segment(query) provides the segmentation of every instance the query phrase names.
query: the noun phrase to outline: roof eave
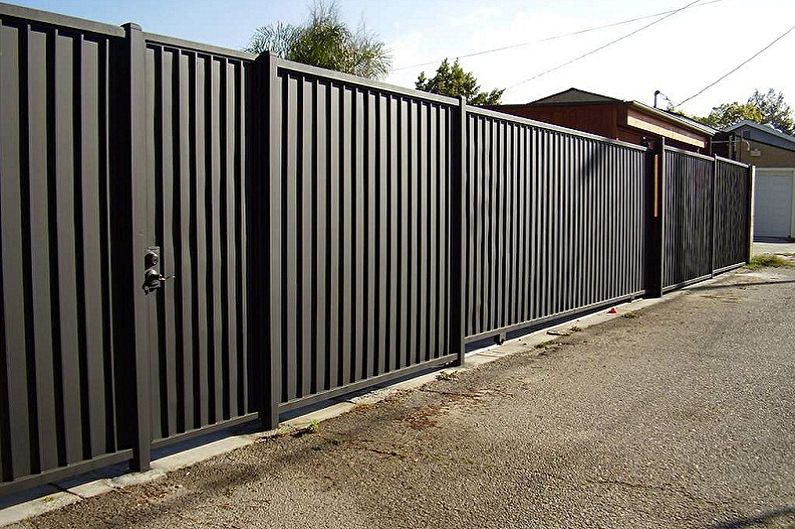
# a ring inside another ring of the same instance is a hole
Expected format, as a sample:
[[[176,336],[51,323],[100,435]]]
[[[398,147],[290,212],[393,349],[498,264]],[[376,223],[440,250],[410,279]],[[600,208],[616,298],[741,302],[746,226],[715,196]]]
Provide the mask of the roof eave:
[[[711,127],[704,125],[689,122],[672,114],[639,102],[637,101],[630,101],[629,105],[643,111],[651,113],[666,120],[671,121],[687,129],[712,136],[716,135],[720,131]]]

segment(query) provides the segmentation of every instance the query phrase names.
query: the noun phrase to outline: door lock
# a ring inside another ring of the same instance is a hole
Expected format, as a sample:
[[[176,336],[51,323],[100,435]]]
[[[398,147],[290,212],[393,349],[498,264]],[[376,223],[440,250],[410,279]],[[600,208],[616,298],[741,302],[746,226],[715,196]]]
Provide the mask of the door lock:
[[[166,280],[175,278],[175,275],[164,276],[156,269],[160,261],[160,247],[153,246],[148,248],[146,255],[145,253],[144,263],[145,269],[144,276],[143,291],[147,294],[162,287]]]

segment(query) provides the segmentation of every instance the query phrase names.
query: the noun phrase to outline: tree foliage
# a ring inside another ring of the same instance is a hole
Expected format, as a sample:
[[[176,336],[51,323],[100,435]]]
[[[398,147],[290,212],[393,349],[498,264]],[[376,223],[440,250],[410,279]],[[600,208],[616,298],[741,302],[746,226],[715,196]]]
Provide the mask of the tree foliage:
[[[258,28],[252,37],[246,51],[259,54],[268,51],[282,58],[363,77],[378,79],[384,77],[391,69],[391,56],[386,44],[368,31],[363,22],[354,31],[342,20],[336,2],[321,2],[314,3],[310,11],[309,18],[304,24],[299,25],[287,24],[279,22]]]
[[[489,92],[482,92],[476,78],[473,73],[464,71],[457,60],[452,64],[446,59],[441,63],[433,77],[427,78],[424,71],[420,73],[415,84],[417,89],[437,94],[453,97],[463,96],[469,104],[479,105],[484,104],[496,104],[500,103],[502,95],[505,89],[495,89]]]
[[[709,115],[700,120],[706,124],[715,128],[722,129],[735,124],[743,120],[748,120],[763,124],[768,124],[780,131],[789,134],[795,133],[795,119],[789,106],[786,102],[783,93],[770,89],[765,93],[755,90],[749,99],[744,103],[737,102],[722,104],[713,108]]]

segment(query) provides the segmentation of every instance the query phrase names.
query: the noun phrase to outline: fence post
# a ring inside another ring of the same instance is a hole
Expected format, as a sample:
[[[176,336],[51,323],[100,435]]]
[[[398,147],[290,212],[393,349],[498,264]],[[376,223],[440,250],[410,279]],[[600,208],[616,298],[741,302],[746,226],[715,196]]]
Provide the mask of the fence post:
[[[718,156],[713,154],[712,196],[712,209],[711,232],[711,276],[714,277],[716,260],[716,241],[717,231],[716,220],[717,216],[716,212],[717,202],[717,188],[718,180],[717,176],[718,170]]]
[[[147,246],[147,228],[146,119],[145,43],[140,25],[128,23],[123,26],[126,33],[115,54],[112,68],[118,68],[119,88],[113,92],[111,113],[117,140],[111,145],[113,199],[113,215],[123,220],[117,223],[114,247],[114,267],[125,280],[114,297],[118,317],[114,317],[114,322],[129,326],[120,341],[121,364],[127,372],[120,374],[119,382],[122,389],[119,404],[124,413],[132,413],[132,417],[122,421],[123,436],[134,451],[130,466],[133,471],[147,471],[150,465],[151,435],[149,320],[149,305],[154,300],[146,298],[141,287],[143,279],[145,254]]]
[[[649,171],[650,175],[650,210],[651,217],[649,225],[649,230],[646,254],[646,277],[647,283],[646,294],[650,297],[661,297],[664,281],[664,256],[665,182],[665,139],[661,136],[654,143]]]
[[[265,278],[260,283],[259,307],[267,307],[258,322],[251,322],[255,326],[262,326],[262,322],[268,322],[267,328],[262,328],[260,333],[261,369],[261,400],[260,419],[263,430],[277,429],[279,422],[279,406],[281,399],[281,352],[282,340],[281,325],[282,311],[281,288],[282,281],[281,260],[281,243],[282,239],[281,210],[282,197],[279,143],[280,95],[278,89],[278,57],[266,52],[257,57],[261,83],[267,96],[259,107],[258,126],[258,150],[261,170],[259,186],[261,192],[256,195],[259,202],[258,209],[267,212],[267,217],[258,230],[261,235],[259,239],[263,244],[258,252]]]
[[[748,169],[748,201],[747,205],[748,221],[748,238],[746,262],[750,263],[753,253],[753,239],[755,206],[754,204],[755,182],[755,166],[751,165]]]
[[[450,257],[450,293],[449,308],[451,315],[450,320],[451,354],[457,354],[457,365],[463,365],[465,361],[464,288],[465,290],[464,265],[465,216],[466,211],[464,187],[465,183],[465,165],[463,158],[466,152],[466,100],[461,96],[457,113],[452,121],[451,172],[451,181],[450,242],[451,246]]]

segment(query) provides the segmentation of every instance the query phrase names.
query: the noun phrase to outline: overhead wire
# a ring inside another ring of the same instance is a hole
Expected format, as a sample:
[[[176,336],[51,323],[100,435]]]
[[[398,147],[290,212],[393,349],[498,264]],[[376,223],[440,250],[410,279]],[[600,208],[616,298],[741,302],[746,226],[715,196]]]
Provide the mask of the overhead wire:
[[[641,16],[602,25],[590,27],[570,32],[558,34],[536,40],[523,42],[499,47],[482,50],[455,56],[459,59],[474,57],[508,50],[560,39],[583,34],[599,30],[628,24],[639,21],[664,15],[674,14],[684,9],[680,8]],[[392,70],[395,71],[400,71],[408,69],[431,65],[440,63],[443,59],[438,59],[399,67]],[[690,7],[701,7],[724,1],[725,0],[710,0],[699,4],[683,8],[686,9]]]
[[[547,69],[507,87],[506,90],[510,90],[531,81],[558,70],[564,67],[579,61],[637,34],[697,4],[701,0],[694,0],[687,4],[641,27],[608,42],[598,47],[588,51],[553,67]]]
[[[795,29],[795,25],[794,25],[781,34],[772,41],[736,66],[692,95],[684,99],[674,107],[679,107],[697,97],[722,81],[759,56],[785,37]]]

